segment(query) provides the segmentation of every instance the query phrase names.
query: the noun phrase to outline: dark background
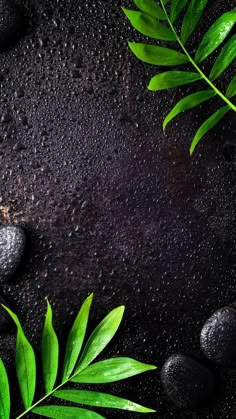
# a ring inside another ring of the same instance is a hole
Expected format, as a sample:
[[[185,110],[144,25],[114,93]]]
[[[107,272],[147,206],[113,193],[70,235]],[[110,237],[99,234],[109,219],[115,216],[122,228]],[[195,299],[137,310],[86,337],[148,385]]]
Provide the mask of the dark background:
[[[165,137],[162,131],[162,121],[167,112],[188,89],[152,94],[145,89],[150,78],[158,70],[137,61],[127,49],[127,39],[141,39],[129,26],[120,9],[121,3],[127,5],[131,3],[111,0],[92,1],[70,0],[17,0],[24,8],[28,31],[16,45],[1,54],[1,79],[0,114],[10,116],[0,124],[0,189],[1,222],[19,224],[25,227],[28,238],[28,250],[22,270],[13,282],[1,285],[2,293],[19,314],[29,338],[39,349],[46,295],[55,308],[55,326],[62,341],[81,303],[90,292],[96,293],[91,322],[91,328],[111,309],[120,304],[126,304],[125,319],[118,334],[101,358],[115,354],[130,356],[159,366],[159,371],[106,387],[109,391],[157,409],[157,413],[146,417],[169,418],[236,418],[236,375],[234,371],[216,370],[218,393],[209,407],[195,411],[181,411],[173,407],[163,393],[160,382],[160,371],[164,361],[173,353],[181,352],[202,358],[199,343],[199,333],[204,322],[216,308],[236,302],[235,278],[236,251],[235,246],[235,162],[227,162],[222,151],[223,144],[235,141],[235,118],[231,112],[202,142],[191,160],[188,151],[193,135],[200,124],[219,102],[212,103],[178,118],[169,127]],[[232,1],[218,0],[211,4],[193,42],[197,42],[211,22],[218,16],[236,4]],[[13,364],[15,336],[13,332],[0,337],[0,353],[11,370]],[[134,418],[139,415],[109,411],[106,418]],[[232,65],[219,85],[231,79],[235,69]],[[23,97],[16,97],[18,89],[23,89]],[[16,412],[21,409],[15,400],[13,408]]]

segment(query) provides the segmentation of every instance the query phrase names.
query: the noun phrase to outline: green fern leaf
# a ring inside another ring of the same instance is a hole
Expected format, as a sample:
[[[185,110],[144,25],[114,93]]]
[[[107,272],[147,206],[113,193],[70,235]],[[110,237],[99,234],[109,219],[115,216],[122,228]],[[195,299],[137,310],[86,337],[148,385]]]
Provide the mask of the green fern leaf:
[[[174,35],[171,30],[167,28],[164,24],[161,23],[156,19],[145,14],[141,12],[125,9],[127,8],[121,8],[129,20],[132,26],[142,34],[149,37],[160,40],[175,41],[176,39]]]
[[[64,381],[68,379],[72,373],[75,367],[83,344],[85,336],[89,315],[92,302],[93,298],[93,294],[91,294],[85,301],[82,306],[74,323],[70,332],[67,343],[65,356],[63,368],[62,381]]]
[[[196,49],[195,58],[188,50],[185,45],[189,38],[193,33],[197,26],[203,14],[208,3],[208,0],[185,0],[181,1],[177,0],[159,0],[160,6],[165,16],[165,24],[160,24],[172,32],[172,37],[166,36],[166,41],[176,45],[176,49],[170,49],[165,46],[131,42],[128,43],[129,47],[135,56],[140,60],[145,63],[157,66],[162,66],[175,67],[181,65],[187,64],[193,68],[194,72],[187,69],[183,71],[176,71],[175,69],[158,74],[152,77],[148,85],[148,89],[152,91],[157,91],[185,85],[194,82],[201,81],[207,84],[208,90],[196,92],[179,101],[166,118],[163,125],[164,129],[171,120],[182,112],[193,108],[200,105],[214,96],[218,96],[224,103],[225,112],[221,109],[209,118],[199,129],[193,141],[191,148],[191,154],[192,154],[200,140],[229,110],[236,112],[236,106],[231,100],[236,93],[235,78],[230,83],[225,94],[213,83],[230,65],[235,60],[236,54],[236,35],[234,35],[224,44],[213,65],[209,76],[207,76],[201,68],[200,63],[205,60],[224,42],[236,23],[236,9],[226,12],[213,23],[203,37],[199,45]],[[146,20],[145,32],[139,18],[139,24],[136,25],[137,15],[132,15],[136,12],[124,9],[125,14],[128,15],[132,25],[141,33],[146,35],[152,37],[154,26],[154,21]],[[143,8],[142,12],[150,16],[154,16],[151,8],[155,9],[153,2],[147,0],[148,6],[148,10]],[[184,14],[182,22],[180,36],[174,26],[176,19],[180,20],[181,14]],[[140,8],[140,2],[134,2]],[[161,39],[160,35],[155,37]]]
[[[207,101],[215,96],[215,92],[212,90],[204,90],[206,91],[201,91],[190,95],[180,100],[166,117],[163,123],[163,127],[165,131],[167,126],[175,117],[181,113],[191,109]]]
[[[83,304],[70,331],[66,347],[62,376],[62,381],[54,388],[57,377],[59,353],[59,343],[52,322],[53,315],[51,306],[48,302],[42,338],[42,370],[46,392],[40,399],[33,404],[36,382],[36,364],[34,350],[25,335],[17,315],[8,308],[3,306],[12,318],[17,327],[16,362],[16,370],[25,411],[20,414],[16,419],[28,418],[30,413],[56,419],[77,419],[78,417],[90,419],[105,419],[104,417],[93,411],[78,407],[54,405],[44,405],[52,397],[71,402],[98,407],[108,407],[143,413],[151,413],[155,411],[133,402],[104,393],[73,390],[65,390],[65,386],[72,382],[94,382],[98,381],[107,382],[117,381],[155,369],[156,367],[138,362],[129,358],[117,358],[89,365],[103,350],[116,334],[124,314],[124,305],[111,311],[99,324],[92,333],[87,342],[78,363],[78,359],[84,341],[93,294],[91,294]],[[3,363],[0,358],[0,419],[10,419],[10,394],[8,377]]]
[[[134,0],[135,5],[143,12],[155,18],[162,20],[166,20],[166,16],[164,12],[161,7],[157,4],[155,0]]]
[[[232,29],[236,22],[236,9],[222,15],[210,28],[206,34],[203,38],[197,51],[195,55],[195,62],[199,63],[206,59],[209,55],[217,49],[225,39],[229,33]]]
[[[55,392],[54,396],[65,401],[73,402],[74,403],[92,406],[97,407],[109,408],[132,411],[139,413],[154,413],[155,411],[151,409],[145,407],[128,400],[105,393],[96,392],[83,390],[60,390]]]
[[[42,362],[44,382],[46,391],[48,393],[53,389],[56,381],[58,368],[59,356],[59,346],[57,336],[54,330],[52,323],[52,310],[51,305],[47,301],[47,310],[43,332],[42,341]]]
[[[194,31],[205,9],[208,2],[208,0],[192,0],[190,4],[184,17],[181,29],[181,39],[183,43],[184,45]]]
[[[226,97],[230,99],[236,95],[236,74],[231,81],[227,89],[226,93]]]
[[[180,86],[184,85],[198,81],[202,78],[198,73],[179,71],[171,71],[167,72],[161,73],[152,78],[149,83],[148,88],[150,91],[154,91],[163,90]]]
[[[17,328],[16,349],[16,368],[17,376],[24,406],[26,409],[31,408],[34,397],[36,385],[36,363],[34,351],[31,345],[27,339],[17,315],[11,311],[7,306],[3,306],[9,314],[13,320]]]
[[[213,66],[213,67],[209,76],[210,80],[214,81],[216,79],[223,73],[236,58],[236,35],[233,35],[229,40],[224,46],[221,51]]]
[[[10,417],[10,392],[8,376],[3,362],[1,358],[0,359],[0,418],[3,419],[9,419]]]
[[[225,115],[229,110],[230,109],[228,105],[225,106],[217,111],[212,115],[201,125],[196,134],[192,142],[190,149],[190,155],[192,155],[197,145],[203,136],[213,128]]]

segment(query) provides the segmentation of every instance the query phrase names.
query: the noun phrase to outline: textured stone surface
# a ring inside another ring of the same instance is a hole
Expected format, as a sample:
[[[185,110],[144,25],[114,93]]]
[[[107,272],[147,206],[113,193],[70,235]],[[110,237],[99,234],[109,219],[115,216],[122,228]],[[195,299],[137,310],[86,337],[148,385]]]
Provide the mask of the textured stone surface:
[[[211,317],[207,320],[202,329],[201,334],[201,346],[205,356],[207,356],[210,360],[218,363],[222,365],[227,366],[236,367],[236,310],[229,307],[225,307],[220,309],[213,313]]]
[[[214,390],[214,378],[210,370],[192,358],[181,354],[174,354],[165,363],[162,369],[161,376],[162,383],[166,393],[170,400],[177,406],[181,408],[195,408],[200,406],[210,399]]]
[[[10,122],[0,124],[0,217],[5,221],[18,222],[25,227],[30,243],[26,264],[18,283],[3,286],[4,294],[16,308],[28,335],[39,351],[46,295],[55,307],[55,328],[63,341],[81,302],[92,291],[96,292],[91,325],[96,324],[108,310],[120,304],[126,304],[125,319],[118,335],[103,356],[119,354],[133,357],[162,366],[170,355],[179,352],[202,356],[199,341],[199,335],[204,322],[215,310],[236,300],[236,279],[235,166],[226,161],[221,151],[223,143],[235,141],[235,125],[231,114],[202,142],[193,158],[189,158],[188,150],[192,137],[200,124],[212,110],[213,104],[185,114],[172,123],[164,136],[162,130],[162,119],[181,96],[179,89],[154,94],[146,91],[149,78],[159,70],[138,62],[127,49],[127,40],[142,39],[130,29],[120,10],[121,3],[128,5],[129,1],[18,0],[28,14],[29,32],[16,46],[1,56],[0,99],[0,114],[10,114]],[[129,397],[159,410],[155,417],[169,419],[217,419],[235,416],[236,408],[235,388],[236,378],[232,371],[223,374],[223,391],[213,406],[188,413],[175,409],[164,396],[159,374],[153,372],[109,387],[108,392]],[[197,35],[198,40],[215,17],[234,6],[234,1],[218,0],[209,9]],[[14,361],[15,335],[0,338],[0,353],[9,365]],[[114,412],[103,414],[109,419],[137,418],[134,413]],[[15,93],[21,87],[24,91],[24,97],[16,97]],[[226,78],[231,79],[236,70],[232,66]],[[81,56],[81,62],[74,63],[76,55]],[[225,84],[226,76],[218,82]],[[14,406],[18,412],[17,401]]]
[[[8,306],[8,305],[4,298],[0,296],[0,333],[5,332],[9,332],[12,327],[13,323],[9,315],[6,311],[2,306],[3,305]]]
[[[21,263],[25,248],[26,243],[26,239],[24,231],[21,227],[15,226],[1,226],[0,229],[0,281],[12,278],[15,274]]]

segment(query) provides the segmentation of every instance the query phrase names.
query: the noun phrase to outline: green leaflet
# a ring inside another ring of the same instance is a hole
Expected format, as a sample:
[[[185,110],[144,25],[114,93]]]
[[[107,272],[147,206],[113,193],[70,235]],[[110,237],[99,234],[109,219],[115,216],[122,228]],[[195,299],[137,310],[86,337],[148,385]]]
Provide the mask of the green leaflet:
[[[76,372],[82,371],[84,369],[99,355],[111,340],[114,336],[118,329],[122,320],[125,308],[124,305],[113,310],[103,319],[90,336],[86,345],[76,368]]]
[[[208,0],[191,0],[191,2],[184,17],[182,24],[181,31],[181,39],[183,43],[184,45],[194,31],[204,11],[207,4]]]
[[[122,380],[142,373],[156,369],[155,366],[142,363],[131,358],[119,357],[121,358],[113,358],[98,362],[91,365],[81,372],[71,380],[72,382],[93,384],[110,383]]]
[[[172,23],[174,23],[177,18],[183,10],[188,2],[188,0],[171,0],[171,7],[170,18]]]
[[[136,57],[142,61],[146,63],[151,64],[163,66],[169,66],[185,64],[189,61],[187,57],[183,54],[174,50],[154,45],[146,44],[139,43],[129,42],[129,47]]]
[[[51,405],[47,405],[49,406],[44,406],[35,408],[33,409],[33,413],[50,418],[55,419],[105,419],[104,417],[94,412],[84,409],[76,407],[59,406]]]
[[[52,310],[51,305],[47,301],[47,310],[43,332],[42,341],[42,362],[44,382],[45,388],[48,394],[54,387],[56,381],[58,368],[59,356],[59,346],[57,336],[54,330],[52,323]]]
[[[203,38],[197,51],[195,57],[195,62],[199,63],[206,59],[225,39],[229,33],[232,29],[236,21],[236,9],[231,11],[224,14],[212,25]]]
[[[201,125],[196,134],[192,142],[190,149],[190,155],[192,155],[195,149],[202,137],[218,123],[230,109],[229,106],[225,106],[217,111],[212,115]]]
[[[91,294],[85,301],[82,306],[78,314],[70,332],[67,343],[63,368],[62,381],[64,381],[69,378],[74,369],[76,364],[84,341],[88,320],[91,306],[93,298],[93,294]]]
[[[201,91],[190,95],[186,97],[179,101],[171,111],[166,117],[163,123],[163,127],[165,130],[168,124],[168,123],[181,113],[187,110],[189,110],[201,104],[215,96],[215,92],[211,90],[204,90],[206,91]]]
[[[212,81],[218,78],[236,58],[236,35],[233,35],[225,45],[222,49],[212,69],[209,77]]]
[[[125,8],[121,8],[129,20],[132,26],[142,34],[150,37],[155,39],[171,41],[175,41],[176,38],[170,29],[168,29],[165,25],[161,23],[156,19],[138,11],[129,10]]]
[[[0,359],[0,418],[3,419],[9,419],[10,417],[10,394],[9,383],[7,373],[3,362],[1,358]]]
[[[166,20],[166,16],[164,12],[160,6],[158,6],[155,0],[134,0],[135,5],[143,12],[155,18],[162,20]]]
[[[25,409],[29,408],[32,404],[34,398],[36,383],[36,364],[34,351],[31,345],[27,339],[25,335],[19,320],[16,314],[11,311],[7,306],[3,306],[12,318],[15,323],[17,327],[16,350],[16,368],[17,376],[22,397]]]
[[[188,84],[199,80],[202,78],[198,73],[179,71],[168,71],[154,76],[150,81],[148,86],[148,90],[154,91],[163,90],[171,88]]]
[[[230,99],[231,98],[236,95],[236,74],[231,81],[227,89],[226,93],[226,97]]]
[[[108,394],[104,393],[82,390],[60,390],[55,392],[54,396],[60,399],[71,402],[81,404],[97,407],[109,408],[118,409],[136,412],[143,413],[151,413],[155,412],[154,410],[147,408],[128,400]]]

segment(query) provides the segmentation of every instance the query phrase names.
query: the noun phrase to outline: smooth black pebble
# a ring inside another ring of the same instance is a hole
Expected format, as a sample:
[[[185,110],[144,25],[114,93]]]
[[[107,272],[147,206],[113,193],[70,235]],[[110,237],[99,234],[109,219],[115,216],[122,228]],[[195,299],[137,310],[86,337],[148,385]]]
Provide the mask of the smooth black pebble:
[[[180,354],[174,354],[165,363],[162,369],[161,376],[162,383],[165,391],[170,400],[177,406],[181,408],[195,408],[204,404],[211,396],[214,390],[214,377],[210,370],[191,357]]]
[[[215,362],[224,366],[230,367],[236,367],[236,309],[229,307],[224,307],[213,313],[213,314],[206,322],[202,328],[200,337],[201,347],[206,357]]]
[[[3,305],[8,306],[8,305],[4,299],[4,298],[0,296],[0,333],[8,331],[12,327],[13,323],[10,316],[9,315],[6,311],[2,306]]]
[[[26,243],[26,238],[24,230],[20,227],[16,226],[2,226],[0,229],[0,280],[4,280],[9,279],[13,277],[19,267],[20,263],[21,263],[24,252]]]
[[[0,50],[6,49],[9,45],[18,40],[21,36],[23,28],[23,20],[21,11],[16,4],[14,0],[0,0]]]

